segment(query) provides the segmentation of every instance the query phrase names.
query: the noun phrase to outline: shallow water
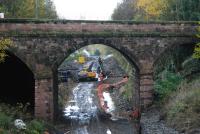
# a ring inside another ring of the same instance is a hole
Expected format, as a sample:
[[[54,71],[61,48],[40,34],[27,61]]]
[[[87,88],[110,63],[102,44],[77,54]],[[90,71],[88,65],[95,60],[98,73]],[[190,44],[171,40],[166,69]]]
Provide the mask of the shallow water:
[[[96,84],[94,83],[90,83],[84,82],[86,83],[79,83],[73,90],[73,94],[72,98],[67,104],[64,110],[64,117],[70,122],[67,126],[68,130],[68,134],[133,134],[133,125],[127,120],[115,119],[115,121],[110,118],[112,114],[115,109],[114,102],[112,102],[112,98],[110,97],[109,93],[104,93],[105,100],[108,102],[109,109],[108,110],[109,115],[100,112],[97,105],[98,100],[94,93],[95,93],[96,89]]]

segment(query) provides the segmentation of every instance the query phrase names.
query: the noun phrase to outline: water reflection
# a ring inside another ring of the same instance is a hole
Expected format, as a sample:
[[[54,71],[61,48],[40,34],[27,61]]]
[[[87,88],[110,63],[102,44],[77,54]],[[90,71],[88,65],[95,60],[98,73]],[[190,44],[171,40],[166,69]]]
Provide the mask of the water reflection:
[[[128,120],[124,120],[116,118],[112,118],[114,117],[115,106],[109,93],[103,93],[104,97],[108,104],[109,108],[107,112],[110,114],[101,113],[97,106],[98,104],[98,99],[95,95],[97,86],[96,83],[90,83],[87,82],[83,83],[79,83],[73,90],[73,94],[72,98],[67,104],[64,110],[64,114],[65,118],[69,119],[71,123],[71,125],[69,129],[70,130],[68,134],[133,134],[132,125]]]
[[[84,124],[89,123],[90,119],[95,117],[97,112],[97,108],[95,104],[93,103],[93,99],[94,95],[90,92],[94,89],[94,84],[92,83],[80,83],[74,88],[73,93],[73,99],[69,101],[69,102],[66,107],[64,111],[66,118],[75,120],[80,124]]]

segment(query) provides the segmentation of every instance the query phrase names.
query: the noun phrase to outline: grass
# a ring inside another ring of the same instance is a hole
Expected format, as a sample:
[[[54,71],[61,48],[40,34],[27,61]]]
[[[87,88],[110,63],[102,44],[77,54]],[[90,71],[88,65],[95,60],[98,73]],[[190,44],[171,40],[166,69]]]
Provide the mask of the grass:
[[[166,104],[163,110],[164,110],[166,116],[166,120],[169,125],[175,128],[181,132],[187,132],[199,128],[200,124],[200,78],[189,82],[189,83],[185,80],[181,83],[176,92],[172,93],[172,95],[170,95],[170,98]]]

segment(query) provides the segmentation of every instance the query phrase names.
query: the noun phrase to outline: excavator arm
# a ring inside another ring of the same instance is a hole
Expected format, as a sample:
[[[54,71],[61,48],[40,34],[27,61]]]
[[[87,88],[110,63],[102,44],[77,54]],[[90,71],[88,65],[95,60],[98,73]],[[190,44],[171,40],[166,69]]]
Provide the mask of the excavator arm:
[[[125,76],[121,81],[111,84],[103,84],[103,77],[102,79],[103,75],[100,75],[101,79],[100,77],[100,82],[97,88],[98,92],[98,96],[100,104],[100,106],[105,112],[108,107],[107,104],[104,100],[103,92],[107,90],[109,90],[116,87],[119,87],[128,82],[128,76]]]

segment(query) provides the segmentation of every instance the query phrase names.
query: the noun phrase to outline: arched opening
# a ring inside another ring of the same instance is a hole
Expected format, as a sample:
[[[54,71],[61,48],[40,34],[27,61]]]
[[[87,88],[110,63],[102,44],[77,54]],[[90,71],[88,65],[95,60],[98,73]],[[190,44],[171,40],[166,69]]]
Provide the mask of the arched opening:
[[[121,53],[120,51],[106,45],[102,44],[93,44],[84,47],[72,53],[65,59],[63,61],[58,68],[57,72],[58,78],[57,82],[58,88],[58,106],[60,117],[66,121],[73,120],[77,121],[78,120],[84,121],[81,124],[86,121],[95,121],[91,117],[97,118],[103,120],[97,115],[103,115],[103,117],[112,115],[111,113],[105,114],[105,111],[102,110],[99,101],[98,91],[99,89],[99,81],[98,76],[100,75],[98,69],[105,71],[105,75],[106,77],[103,83],[111,85],[116,85],[116,87],[113,86],[111,89],[106,89],[109,94],[107,94],[109,96],[108,99],[112,99],[112,102],[106,101],[106,102],[113,103],[118,117],[123,117],[127,119],[131,110],[139,104],[139,86],[138,68],[135,64],[131,59],[127,58],[126,54]],[[119,84],[123,79],[124,76],[129,76],[129,81]],[[106,118],[108,124],[117,118],[113,116],[107,120]],[[101,58],[103,65],[103,70],[99,62],[99,57]],[[92,129],[91,131],[94,133],[93,126],[89,125]],[[108,108],[110,108],[112,104],[108,104]],[[94,72],[94,76],[89,74]],[[125,130],[118,130],[122,132]],[[130,124],[126,125],[130,127]],[[129,128],[127,131],[131,131]],[[104,100],[106,97],[105,93]],[[95,122],[92,123],[97,125]]]
[[[153,67],[154,65],[154,73],[158,73],[166,68],[172,68],[176,70],[177,71],[181,70],[182,68],[181,64],[183,63],[185,59],[192,56],[194,49],[194,44],[172,44],[174,45],[170,45],[167,49],[166,47],[165,51],[161,53],[155,61]],[[175,65],[172,65],[173,64]]]
[[[35,84],[34,75],[28,67],[17,57],[13,54],[7,51],[6,52],[8,56],[6,57],[4,62],[0,63],[0,81],[1,85],[0,96],[0,102],[7,103],[15,106],[18,103],[24,103],[22,104],[30,103],[30,105],[28,109],[32,114],[34,111],[34,94]]]
[[[154,91],[155,100],[161,100],[168,96],[166,95],[169,93],[173,90],[176,90],[176,88],[179,84],[183,78],[189,76],[190,74],[187,70],[186,72],[185,63],[188,61],[193,60],[192,56],[194,48],[194,44],[175,44],[170,46],[163,52],[161,54],[158,58],[154,63],[153,68],[154,66],[154,75],[153,73],[154,81],[155,81],[154,84],[155,93]]]

